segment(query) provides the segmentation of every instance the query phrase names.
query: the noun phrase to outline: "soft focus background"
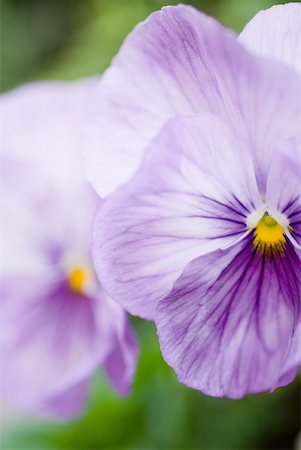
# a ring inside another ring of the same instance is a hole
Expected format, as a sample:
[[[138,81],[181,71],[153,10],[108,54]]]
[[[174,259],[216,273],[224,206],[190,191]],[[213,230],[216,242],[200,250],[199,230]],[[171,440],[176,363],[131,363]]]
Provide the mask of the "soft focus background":
[[[118,399],[100,373],[91,385],[90,402],[84,415],[71,423],[51,423],[23,416],[2,406],[1,415],[1,449],[9,449],[177,449],[286,449],[297,448],[297,437],[300,425],[300,377],[290,386],[270,394],[254,395],[238,401],[211,398],[180,385],[172,371],[162,360],[153,324],[134,318],[133,322],[138,334],[141,354],[136,379],[131,396],[125,399]],[[150,13],[164,5],[178,3],[171,0],[167,2],[156,0],[2,0],[1,87],[3,92],[25,82],[43,79],[73,79],[101,73],[109,64],[127,33]],[[239,31],[256,12],[281,2],[266,0],[201,0],[190,2],[200,9],[214,16],[226,25]]]

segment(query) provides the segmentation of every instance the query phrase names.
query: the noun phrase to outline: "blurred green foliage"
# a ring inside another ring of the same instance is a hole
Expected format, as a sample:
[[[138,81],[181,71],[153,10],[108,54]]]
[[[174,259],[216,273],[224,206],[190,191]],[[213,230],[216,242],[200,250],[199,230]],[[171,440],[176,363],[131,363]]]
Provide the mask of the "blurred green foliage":
[[[122,400],[116,396],[101,374],[95,377],[91,387],[90,403],[83,417],[71,423],[58,424],[29,419],[8,424],[2,432],[1,449],[114,449],[285,449],[294,448],[300,424],[300,384],[298,379],[294,384],[270,394],[253,395],[237,401],[207,397],[178,383],[173,372],[162,360],[153,323],[134,319],[140,345],[140,357],[137,375],[131,396]],[[135,25],[153,11],[166,4],[176,4],[177,1],[143,0],[2,0],[1,79],[2,91],[26,82],[41,79],[73,79],[100,73],[107,67],[127,34]],[[256,12],[279,2],[267,0],[196,0],[190,2],[200,9],[214,16],[226,25],[239,31]]]

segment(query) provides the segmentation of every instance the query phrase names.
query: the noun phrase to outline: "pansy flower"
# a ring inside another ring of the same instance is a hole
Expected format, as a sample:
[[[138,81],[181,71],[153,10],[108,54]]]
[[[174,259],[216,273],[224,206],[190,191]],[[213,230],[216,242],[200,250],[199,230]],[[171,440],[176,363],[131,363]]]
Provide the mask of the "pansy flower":
[[[105,185],[103,174],[110,166],[124,184],[101,205],[94,223],[93,252],[96,271],[106,290],[131,313],[155,321],[164,358],[174,369],[180,381],[210,395],[238,398],[246,394],[272,389],[293,381],[301,361],[300,317],[301,285],[301,179],[300,169],[301,149],[301,4],[289,4],[258,13],[239,37],[213,20],[189,6],[168,7],[152,15],[129,35],[99,86],[94,108],[95,122],[90,128],[90,148],[86,150],[89,177],[99,194],[106,194],[117,188],[116,177]],[[123,164],[130,157],[133,166]]]
[[[1,370],[0,384],[2,397],[6,403],[30,413],[55,418],[68,418],[81,412],[85,404],[91,375],[102,367],[119,395],[127,394],[134,375],[137,351],[134,333],[122,308],[105,294],[94,273],[89,255],[91,222],[99,200],[84,178],[80,154],[81,138],[87,115],[87,106],[95,80],[73,83],[40,83],[24,86],[1,96],[2,133],[1,146],[1,232],[2,242],[1,265],[1,340],[0,344]]]

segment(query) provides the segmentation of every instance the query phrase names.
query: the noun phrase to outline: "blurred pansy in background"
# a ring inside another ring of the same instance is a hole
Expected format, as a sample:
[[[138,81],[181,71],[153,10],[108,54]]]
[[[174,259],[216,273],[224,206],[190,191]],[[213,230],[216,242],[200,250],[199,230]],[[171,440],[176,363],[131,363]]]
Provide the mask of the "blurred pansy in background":
[[[135,370],[137,349],[134,333],[123,310],[104,293],[95,276],[89,255],[91,222],[99,200],[83,176],[80,147],[82,134],[87,114],[87,103],[96,80],[92,79],[75,83],[38,83],[24,86],[2,95],[0,104],[3,133],[1,143],[1,231],[3,238],[1,277],[1,396],[9,404],[36,415],[58,418],[67,418],[82,412],[86,402],[91,374],[103,368],[119,395],[128,394]]]
[[[164,358],[174,369],[180,381],[209,395],[238,398],[249,393],[271,390],[290,382],[296,377],[301,363],[301,172],[295,173],[284,157],[290,157],[297,168],[301,160],[301,4],[290,4],[274,7],[255,17],[239,37],[189,5],[169,6],[153,14],[130,34],[99,85],[94,140],[87,150],[88,169],[91,181],[100,194],[106,194],[116,180],[127,181],[138,166],[135,176],[100,205],[94,224],[93,253],[97,275],[110,294],[131,313],[155,321]],[[105,184],[111,166],[118,174]]]
[[[1,95],[0,198],[1,229],[0,436],[2,449],[114,449],[298,449],[300,426],[300,377],[296,376],[300,362],[299,322],[300,284],[300,54],[300,2],[272,7],[282,1],[264,0],[193,0],[177,6],[177,0],[77,0],[2,0],[2,91],[18,87]],[[31,82],[42,79],[73,80],[77,82]],[[123,308],[138,317],[128,318]]]

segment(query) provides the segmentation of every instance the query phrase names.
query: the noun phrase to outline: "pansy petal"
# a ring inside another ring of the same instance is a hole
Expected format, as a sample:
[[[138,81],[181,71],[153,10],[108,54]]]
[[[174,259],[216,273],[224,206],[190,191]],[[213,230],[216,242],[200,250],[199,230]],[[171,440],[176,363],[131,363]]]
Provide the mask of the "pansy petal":
[[[266,202],[268,206],[285,214],[289,222],[291,234],[298,244],[301,245],[301,136],[297,136],[282,143],[275,154],[273,160],[267,183]]]
[[[283,387],[293,382],[299,372],[300,362],[299,365],[288,371],[283,374],[279,379],[275,385],[274,388],[275,389],[279,387]]]
[[[9,399],[10,403],[24,409],[32,410],[37,409],[43,403],[59,397],[60,393],[64,394],[73,386],[88,379],[94,370],[104,362],[111,351],[114,340],[114,332],[107,319],[107,315],[113,321],[105,301],[100,298],[89,298],[72,292],[64,283],[53,282],[48,284],[35,278],[26,277],[1,280],[1,388],[3,397]],[[17,283],[20,289],[15,288]]]
[[[199,255],[230,245],[241,237],[246,230],[245,223],[246,215],[260,200],[251,159],[247,151],[241,152],[241,142],[226,124],[210,113],[188,117],[171,119],[149,148],[141,168],[129,183],[109,198],[101,205],[94,221],[92,247],[95,267],[100,281],[112,297],[119,302],[130,312],[148,318],[152,318],[156,301],[167,294],[187,263]]]
[[[30,274],[36,273],[48,263],[49,268],[48,254],[58,252],[65,248],[72,249],[73,253],[86,253],[86,244],[89,240],[90,226],[87,217],[93,216],[97,203],[96,196],[85,180],[81,160],[81,144],[82,134],[87,116],[88,99],[95,83],[94,78],[74,83],[51,82],[30,84],[1,95],[0,102],[1,126],[1,144],[0,155],[1,177],[1,234],[6,235],[2,243],[4,256],[1,271],[6,274],[19,272]]]
[[[69,192],[83,180],[83,174],[81,160],[82,139],[91,98],[93,98],[93,91],[98,79],[90,78],[75,82],[45,82],[33,83],[22,86],[1,95],[0,100],[1,133],[1,158],[15,159],[19,164],[30,161],[33,166],[40,170],[49,171],[53,185],[59,185]],[[72,166],[67,171],[68,164]],[[14,168],[19,168],[17,163]]]
[[[88,175],[91,182],[101,197],[111,193],[116,187],[129,179],[139,165],[145,148],[168,119],[178,114],[191,114],[205,111],[214,113],[227,120],[237,132],[250,137],[258,163],[258,172],[263,186],[275,143],[293,134],[300,124],[301,98],[300,79],[292,70],[280,64],[257,57],[246,50],[237,40],[235,35],[207,16],[187,5],[179,5],[175,7],[166,7],[152,15],[129,35],[112,64],[101,80],[94,99],[93,122],[87,134],[86,154]]]
[[[127,395],[129,392],[131,384],[133,380],[135,371],[138,351],[135,335],[131,326],[125,313],[116,302],[114,302],[107,297],[106,296],[107,301],[110,301],[114,307],[111,314],[112,321],[116,330],[114,341],[112,344],[112,349],[105,361],[104,366],[106,372],[112,384],[119,395]],[[121,320],[116,320],[119,316]]]
[[[260,11],[246,26],[239,37],[239,41],[243,43],[246,47],[257,54],[277,60],[286,64],[301,73],[301,3],[288,3],[290,4],[276,5],[266,10]]]
[[[294,205],[287,207],[287,205],[297,199],[301,202],[301,137],[296,136],[287,140],[277,147],[272,162],[267,184],[266,196],[266,202],[270,205],[282,212],[286,209],[290,210],[294,208]]]
[[[280,378],[277,383],[277,385],[283,385],[287,384],[293,380],[297,374],[300,368],[301,364],[301,322],[300,320],[294,332],[291,343],[290,349],[283,367],[282,370],[282,374]],[[301,251],[299,254],[300,262],[301,260]],[[284,382],[287,381],[287,383]]]
[[[180,381],[213,396],[227,396],[233,398],[239,398],[246,394],[273,389],[282,374],[283,365],[286,359],[299,315],[301,292],[301,268],[297,264],[295,273],[291,269],[291,265],[295,265],[297,258],[294,248],[288,243],[284,254],[268,254],[264,256],[253,246],[252,237],[248,237],[242,242],[225,251],[218,251],[212,254],[198,258],[189,265],[176,283],[171,293],[157,304],[156,320],[162,353],[166,361],[174,368]]]
[[[33,410],[34,415],[38,409],[40,415],[44,415],[48,420],[50,419],[57,420],[58,418],[61,420],[69,420],[81,414],[87,402],[89,386],[87,379],[83,381],[75,384],[64,391],[60,392],[49,398],[43,398]],[[28,410],[26,410],[27,414]]]

